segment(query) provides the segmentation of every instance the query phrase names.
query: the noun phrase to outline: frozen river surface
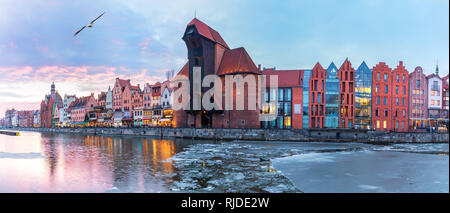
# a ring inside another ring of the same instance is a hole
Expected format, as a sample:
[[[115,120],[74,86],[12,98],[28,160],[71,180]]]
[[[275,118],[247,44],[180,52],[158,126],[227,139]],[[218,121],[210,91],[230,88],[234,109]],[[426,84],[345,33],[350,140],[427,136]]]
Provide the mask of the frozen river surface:
[[[292,192],[449,192],[449,169],[448,144],[415,144],[373,145],[354,143],[320,143],[256,142],[247,141],[223,142],[176,139],[158,139],[146,137],[124,136],[101,136],[24,132],[19,136],[0,135],[0,192],[257,192],[269,192],[273,193]]]

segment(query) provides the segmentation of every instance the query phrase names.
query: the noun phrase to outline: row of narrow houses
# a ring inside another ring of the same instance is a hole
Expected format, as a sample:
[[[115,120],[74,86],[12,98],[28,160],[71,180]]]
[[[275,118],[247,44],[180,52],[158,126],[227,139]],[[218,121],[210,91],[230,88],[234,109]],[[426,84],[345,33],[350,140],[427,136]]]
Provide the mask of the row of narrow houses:
[[[195,17],[187,26],[182,38],[187,48],[187,62],[173,79],[152,84],[132,85],[132,81],[117,78],[112,87],[96,96],[76,97],[76,95],[65,95],[63,100],[52,83],[50,92],[41,103],[39,127],[76,126],[138,127],[145,126],[212,128],[267,128],[290,129],[325,128],[348,128],[399,132],[414,131],[419,132],[443,130],[448,122],[448,75],[441,77],[437,66],[434,74],[425,75],[421,67],[417,67],[410,74],[401,60],[394,69],[382,61],[370,68],[364,61],[355,68],[348,58],[338,67],[333,61],[327,68],[318,62],[312,69],[279,70],[275,68],[262,68],[256,65],[244,47],[231,49],[218,32]],[[197,88],[194,83],[197,74],[202,81],[212,75],[216,76],[209,86]],[[183,85],[176,80],[184,78],[189,86],[186,94],[178,95]],[[211,95],[209,90],[219,88],[232,88]],[[2,123],[11,124],[11,114],[7,115]],[[260,86],[261,93],[251,91],[255,85]],[[187,107],[180,109],[174,106],[185,102]],[[210,110],[203,103],[212,103],[214,107]],[[243,91],[237,88],[239,84],[244,86]],[[248,100],[258,100],[254,105]],[[271,77],[275,77],[279,80],[275,83]],[[256,79],[252,84],[247,79]],[[242,101],[243,109],[239,108]]]

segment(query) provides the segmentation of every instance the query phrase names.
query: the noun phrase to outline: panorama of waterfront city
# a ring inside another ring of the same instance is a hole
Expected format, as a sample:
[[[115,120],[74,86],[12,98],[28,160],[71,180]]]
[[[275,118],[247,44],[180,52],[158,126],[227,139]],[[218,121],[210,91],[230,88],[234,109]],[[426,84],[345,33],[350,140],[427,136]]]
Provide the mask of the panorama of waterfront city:
[[[14,20],[0,21],[0,29],[8,29],[7,36],[0,36],[0,65],[0,192],[140,192],[151,193],[178,192],[321,193],[325,192],[388,193],[449,193],[449,89],[448,56],[448,34],[442,33],[441,27],[433,25],[433,33],[428,27],[443,18],[425,19],[440,13],[433,11],[444,7],[445,2],[433,2],[434,10],[417,12],[424,17],[404,15],[405,3],[388,13],[392,7],[379,8],[364,1],[347,4],[365,3],[351,10],[327,5],[330,11],[344,11],[345,15],[324,10],[305,15],[309,8],[283,7],[287,10],[296,9],[288,16],[276,8],[262,10],[258,7],[229,6],[229,14],[202,9],[200,17],[190,4],[174,12],[173,5],[165,6],[163,12],[154,8],[165,2],[156,2],[143,12],[147,1],[130,6],[125,2],[101,3],[111,11],[99,12],[97,7],[87,7],[77,3],[29,3],[50,10],[34,18],[56,30],[33,24],[22,28],[44,28],[40,33],[16,30],[24,25],[18,24],[5,27]],[[18,15],[11,16],[8,9],[0,11],[8,14],[0,18],[16,17],[28,25],[38,7],[24,11],[11,6]],[[84,26],[69,15],[67,4],[74,7],[72,16],[91,20]],[[237,18],[233,10],[252,11],[251,17]],[[362,8],[378,9],[372,14],[359,12]],[[255,18],[262,14],[271,20]],[[183,14],[192,8],[193,15]]]
[[[323,143],[319,142],[303,143],[242,141],[224,142],[205,140],[181,139],[163,139],[134,136],[106,136],[21,132],[21,136],[0,135],[0,192],[180,192],[248,192],[252,193],[267,192],[275,193],[292,192],[449,192],[449,171],[448,144],[407,144],[373,145],[358,143]]]

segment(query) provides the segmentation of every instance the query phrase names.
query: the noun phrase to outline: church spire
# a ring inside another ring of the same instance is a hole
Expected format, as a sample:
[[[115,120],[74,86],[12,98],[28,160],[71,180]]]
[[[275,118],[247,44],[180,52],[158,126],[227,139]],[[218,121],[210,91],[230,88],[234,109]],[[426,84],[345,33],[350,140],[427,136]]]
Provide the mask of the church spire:
[[[438,63],[437,61],[436,68],[435,72],[436,76],[439,76],[439,72]]]
[[[55,89],[55,85],[54,80],[51,85],[51,94],[54,94],[56,90]]]

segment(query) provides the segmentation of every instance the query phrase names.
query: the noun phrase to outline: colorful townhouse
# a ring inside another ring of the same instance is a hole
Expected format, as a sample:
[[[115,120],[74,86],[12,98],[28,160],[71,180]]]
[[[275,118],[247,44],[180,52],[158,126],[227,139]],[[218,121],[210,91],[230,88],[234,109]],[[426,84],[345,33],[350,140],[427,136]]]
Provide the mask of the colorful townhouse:
[[[392,71],[385,62],[380,62],[373,68],[372,91],[372,127],[377,131],[390,131],[392,127],[391,113],[391,96],[392,84],[391,86],[392,78]]]
[[[442,85],[442,118],[446,119],[447,121],[445,122],[448,122],[449,118],[449,75],[448,75],[442,78],[443,87]]]
[[[346,59],[338,71],[338,75],[340,82],[340,113],[339,120],[340,118],[339,127],[342,128],[353,128],[354,122],[354,116],[355,86],[355,71],[352,65],[348,59]]]
[[[326,92],[325,81],[327,72],[318,62],[312,70],[311,76],[309,80],[309,110],[310,108],[309,117],[309,128],[323,128],[325,125],[325,90]]]
[[[408,110],[409,120],[409,132],[424,132],[428,130],[428,82],[426,77],[421,67],[419,66],[414,69],[414,71],[409,74],[409,83],[408,102],[409,106]]]
[[[428,88],[428,116],[430,128],[431,131],[437,131],[439,127],[440,126],[439,121],[442,117],[442,101],[443,97],[442,92],[442,84],[442,80],[439,76],[437,70],[435,74],[431,74],[427,76]]]
[[[408,72],[404,66],[402,61],[400,61],[398,66],[393,70],[392,77],[392,94],[391,99],[392,97],[391,104],[392,120],[393,124],[391,126],[393,131],[398,132],[408,132],[408,120],[409,116],[408,107],[408,100],[409,102],[408,96],[409,86],[408,88],[409,82],[409,76]]]
[[[76,126],[84,125],[89,122],[89,112],[95,108],[98,104],[94,96],[94,92],[90,94],[92,95],[78,98],[73,102],[69,106],[68,110],[70,113],[70,119],[71,123],[69,124]]]

